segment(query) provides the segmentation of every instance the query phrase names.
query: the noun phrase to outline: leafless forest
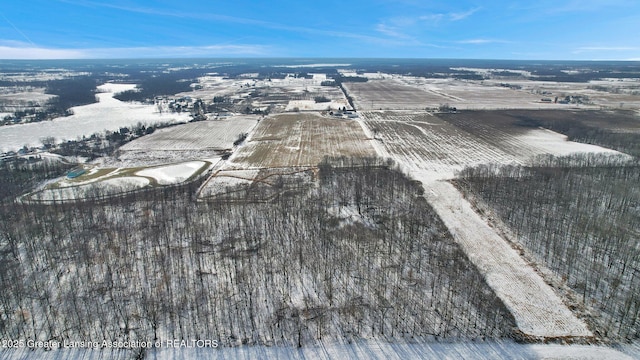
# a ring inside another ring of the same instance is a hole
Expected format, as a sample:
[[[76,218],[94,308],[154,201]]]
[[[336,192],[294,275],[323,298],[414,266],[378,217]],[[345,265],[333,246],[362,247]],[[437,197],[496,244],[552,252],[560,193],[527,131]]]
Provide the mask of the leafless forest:
[[[283,191],[269,201],[252,202],[250,192],[233,192],[225,199],[197,202],[193,198],[196,184],[145,191],[103,202],[98,198],[77,203],[41,206],[16,204],[2,206],[0,257],[2,280],[0,330],[3,338],[48,340],[149,340],[172,338],[220,339],[222,345],[257,344],[278,344],[299,346],[326,339],[422,337],[427,338],[498,338],[511,336],[515,325],[512,317],[450,237],[449,233],[420,194],[421,188],[394,168],[393,163],[370,159],[360,160],[335,159],[323,161],[312,181],[294,177],[280,182]]]
[[[588,308],[592,308],[598,334],[610,338],[626,340],[637,339],[640,335],[640,303],[637,292],[640,287],[640,250],[637,245],[640,226],[640,193],[637,186],[640,181],[640,167],[637,162],[625,162],[620,158],[621,165],[613,167],[611,156],[595,155],[577,155],[572,157],[539,159],[535,166],[481,166],[466,168],[456,182],[466,195],[486,206],[515,233],[521,245],[533,254],[535,260],[552,269],[580,298]]]

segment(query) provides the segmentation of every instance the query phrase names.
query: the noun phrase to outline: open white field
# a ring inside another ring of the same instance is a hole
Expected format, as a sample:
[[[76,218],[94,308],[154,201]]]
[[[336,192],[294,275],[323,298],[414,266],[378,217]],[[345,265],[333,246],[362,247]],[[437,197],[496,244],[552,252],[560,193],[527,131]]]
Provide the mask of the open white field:
[[[16,151],[25,145],[32,146],[41,146],[41,138],[54,137],[58,142],[75,139],[104,131],[115,131],[122,127],[133,126],[139,123],[148,124],[163,122],[175,122],[188,121],[190,117],[188,113],[158,113],[155,106],[133,103],[126,103],[113,98],[114,93],[109,91],[115,90],[119,92],[129,89],[133,89],[136,85],[130,84],[106,84],[98,87],[98,91],[105,91],[97,94],[99,102],[87,105],[72,108],[74,115],[59,118],[49,121],[0,127],[0,151]]]
[[[346,99],[341,100],[334,100],[327,102],[317,102],[314,100],[291,100],[288,104],[285,109],[287,111],[293,111],[297,110],[304,111],[324,111],[335,110],[345,108],[351,108]]]
[[[202,161],[193,161],[176,164],[149,168],[135,172],[135,175],[152,178],[160,185],[169,185],[179,183],[184,181],[196,174],[196,172],[202,168],[206,163]]]
[[[188,123],[158,130],[153,133],[134,140],[124,145],[120,149],[121,152],[133,151],[173,151],[196,150],[224,150],[233,148],[233,142],[237,139],[240,134],[249,132],[258,122],[261,117],[248,115],[242,116],[224,118],[219,120],[213,120]]]
[[[326,156],[352,156],[359,157],[374,156],[375,152],[358,122],[351,120],[338,119],[314,113],[291,113],[272,116],[261,121],[244,145],[238,151],[234,156],[232,165],[241,168],[274,168],[304,166],[316,166]]]
[[[49,202],[54,201],[70,201],[87,198],[97,197],[98,195],[105,196],[110,196],[124,193],[148,186],[151,182],[147,178],[132,176],[123,176],[110,178],[82,185],[74,186],[49,188],[34,192],[28,195],[25,200],[29,200]]]

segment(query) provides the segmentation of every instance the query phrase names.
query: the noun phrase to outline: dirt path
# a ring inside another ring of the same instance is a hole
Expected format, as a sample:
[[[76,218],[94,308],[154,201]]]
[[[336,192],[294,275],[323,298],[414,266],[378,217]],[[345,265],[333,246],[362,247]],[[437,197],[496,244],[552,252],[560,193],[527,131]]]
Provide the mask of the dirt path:
[[[484,275],[489,285],[512,313],[520,330],[525,334],[542,337],[585,337],[592,336],[585,323],[575,317],[554,292],[534,270],[520,257],[518,253],[481,218],[453,185],[446,181],[434,181],[432,174],[412,174],[416,180],[422,181],[426,197],[451,232],[455,240]]]

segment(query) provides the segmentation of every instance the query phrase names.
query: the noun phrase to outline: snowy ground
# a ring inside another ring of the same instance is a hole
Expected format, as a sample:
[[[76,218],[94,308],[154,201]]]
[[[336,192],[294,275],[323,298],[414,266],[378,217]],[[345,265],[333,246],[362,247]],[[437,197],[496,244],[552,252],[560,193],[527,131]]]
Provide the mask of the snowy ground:
[[[113,169],[96,167],[89,169],[86,173],[75,179],[69,179],[65,177],[53,181],[22,198],[26,201],[32,200],[39,201],[66,201],[94,197],[98,194],[109,196],[127,192],[150,186],[162,186],[178,184],[191,178],[217,163],[220,159],[210,159],[208,160],[183,162],[153,167],[149,167],[138,170],[130,168],[121,168]]]
[[[119,92],[135,88],[135,84],[103,84],[96,89],[101,92],[96,95],[100,102],[71,108],[74,114],[67,117],[62,117],[49,121],[0,127],[0,152],[15,151],[26,145],[31,146],[41,146],[41,138],[54,137],[58,143],[67,140],[72,140],[107,130],[114,131],[122,127],[134,126],[139,123],[148,124],[163,122],[176,122],[187,121],[191,118],[188,113],[159,113],[155,106],[136,103],[126,103],[113,98],[114,92]]]
[[[285,111],[292,111],[296,109],[303,111],[316,111],[335,110],[345,108],[351,108],[346,99],[343,100],[334,101],[326,102],[316,102],[313,100],[291,100],[286,107]]]
[[[491,228],[487,224],[472,208],[453,185],[444,181],[431,181],[432,177],[429,173],[424,181],[419,173],[414,173],[412,177],[423,182],[426,197],[444,222],[456,241],[483,274],[489,285],[510,310],[513,315],[520,330],[527,335],[543,337],[586,337],[593,336],[584,323],[575,317],[562,301],[535,271],[519,255],[512,247]]]
[[[526,345],[509,342],[460,342],[456,343],[420,342],[405,342],[391,343],[373,340],[367,340],[349,344],[327,343],[317,346],[297,348],[273,346],[256,346],[205,348],[171,348],[167,347],[147,350],[146,358],[161,360],[168,359],[303,359],[384,359],[476,359],[480,360],[521,359],[562,359],[585,360],[608,359],[631,360],[635,357],[613,349],[599,346]],[[134,357],[134,350],[109,350],[95,349],[89,350],[68,348],[49,351],[20,348],[21,349],[0,349],[0,357],[4,359],[23,359],[36,357],[43,360],[56,359],[80,360],[87,359],[130,359]]]
[[[29,198],[36,201],[62,201],[75,200],[90,197],[94,197],[99,194],[104,195],[115,195],[127,192],[148,186],[150,182],[148,179],[142,177],[128,176],[111,178],[83,185],[60,188],[52,188],[39,191],[30,194]]]
[[[169,185],[179,183],[184,181],[192,176],[206,164],[202,161],[192,161],[177,164],[144,169],[135,173],[136,175],[144,177],[150,177],[156,180],[159,185]]]

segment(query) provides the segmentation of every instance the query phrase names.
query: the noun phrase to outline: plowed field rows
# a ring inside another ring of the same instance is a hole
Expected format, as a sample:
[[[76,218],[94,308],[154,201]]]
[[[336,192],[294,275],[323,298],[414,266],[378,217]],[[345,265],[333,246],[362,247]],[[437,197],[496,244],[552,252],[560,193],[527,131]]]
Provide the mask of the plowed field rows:
[[[374,156],[375,152],[364,133],[360,125],[355,121],[326,117],[311,113],[296,113],[294,114],[282,114],[267,118],[261,121],[244,147],[240,148],[233,161],[239,168],[261,168],[311,166],[315,166],[326,156],[352,156],[359,157]]]
[[[361,83],[344,83],[349,95],[353,98],[356,109],[361,110],[385,110],[389,109],[394,110],[409,110],[424,109],[429,104],[440,104],[452,101],[444,96],[431,92],[424,91],[416,87],[404,84],[396,80],[377,80]]]
[[[504,151],[481,139],[434,116],[426,119],[422,116],[421,121],[405,121],[411,115],[401,114],[397,116],[392,113],[364,113],[362,115],[366,124],[383,143],[388,152],[411,170],[433,172],[450,176],[452,172],[465,166],[479,163],[496,162],[503,163],[516,160]]]
[[[233,147],[233,143],[241,133],[246,133],[257,124],[258,116],[242,116],[240,117],[233,117],[222,120],[213,120],[209,121],[195,122],[159,130],[150,135],[144,136],[120,147],[120,151],[137,151],[142,150],[147,151],[151,150],[160,151],[189,150],[202,150],[206,149],[217,150],[229,149]]]

